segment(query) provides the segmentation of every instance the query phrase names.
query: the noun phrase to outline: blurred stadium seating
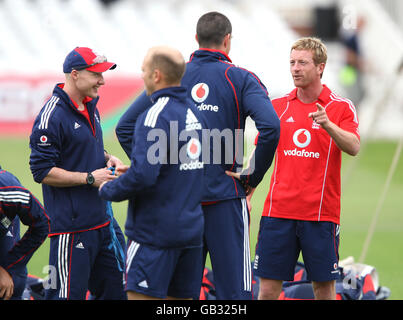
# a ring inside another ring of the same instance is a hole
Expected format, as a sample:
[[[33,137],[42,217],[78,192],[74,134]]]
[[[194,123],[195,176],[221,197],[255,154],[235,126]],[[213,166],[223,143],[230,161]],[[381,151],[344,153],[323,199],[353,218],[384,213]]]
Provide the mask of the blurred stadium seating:
[[[118,64],[118,69],[107,77],[138,77],[143,57],[149,47],[159,44],[168,44],[181,50],[186,60],[197,47],[194,37],[196,20],[204,13],[212,10],[221,11],[229,17],[233,24],[233,42],[230,56],[235,63],[257,73],[268,88],[271,97],[277,97],[290,91],[293,85],[288,70],[288,58],[290,45],[301,34],[314,34],[316,13],[322,8],[337,8],[341,28],[346,15],[345,8],[353,7],[359,15],[365,17],[368,25],[362,37],[365,60],[369,67],[365,84],[367,93],[359,110],[364,120],[363,131],[376,137],[395,137],[403,135],[403,119],[402,98],[395,94],[401,92],[402,80],[395,77],[403,55],[403,37],[398,27],[402,14],[396,14],[396,10],[403,10],[401,1],[388,0],[385,7],[376,0],[263,0],[151,0],[0,0],[0,114],[0,124],[10,113],[10,85],[18,95],[31,95],[32,91],[24,94],[24,77],[62,77],[61,65],[67,53],[76,46],[90,46]],[[324,82],[340,94],[344,93],[337,76],[343,63],[343,51],[337,39],[325,39],[330,52]],[[377,124],[375,134],[372,122],[381,102],[384,111],[388,111],[387,123]],[[399,84],[389,93],[391,80]],[[393,13],[396,20],[392,21],[388,11]],[[51,87],[48,79],[44,88]],[[391,98],[385,104],[385,95]]]

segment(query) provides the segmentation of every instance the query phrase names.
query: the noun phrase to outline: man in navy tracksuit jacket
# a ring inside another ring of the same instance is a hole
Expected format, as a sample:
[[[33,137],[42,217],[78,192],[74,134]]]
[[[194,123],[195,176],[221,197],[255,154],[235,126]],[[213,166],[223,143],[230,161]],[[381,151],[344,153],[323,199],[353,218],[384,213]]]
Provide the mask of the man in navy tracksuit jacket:
[[[1,283],[3,283],[3,277],[7,277],[7,273],[11,275],[13,286],[13,294],[11,291],[7,294],[6,289],[0,285],[0,298],[9,298],[12,293],[11,299],[21,299],[25,286],[27,275],[26,265],[31,258],[33,254],[45,240],[49,231],[49,219],[44,209],[39,201],[34,197],[30,191],[23,187],[17,178],[11,173],[0,168],[0,273]],[[29,228],[20,240],[20,221]]]
[[[230,21],[220,13],[210,12],[200,18],[197,27],[197,39],[201,48],[192,54],[181,84],[187,88],[188,94],[194,104],[202,113],[211,132],[215,129],[222,134],[221,143],[214,144],[213,139],[220,141],[220,138],[212,134],[211,144],[213,148],[210,159],[210,165],[206,166],[205,179],[205,187],[203,193],[203,208],[205,220],[204,245],[205,255],[209,252],[215,279],[218,299],[251,299],[251,279],[249,240],[249,215],[245,187],[249,191],[257,186],[270,166],[276,149],[279,137],[280,123],[269,98],[266,88],[255,74],[232,64],[228,54],[230,50],[232,29]],[[116,132],[120,142],[126,153],[130,153],[131,141],[135,120],[139,113],[151,104],[145,95],[141,94],[119,121]],[[237,172],[243,165],[243,138],[241,134],[245,128],[245,120],[248,115],[253,119],[260,134],[257,146],[249,168],[237,175],[242,181],[227,175],[226,171]],[[221,158],[217,156],[221,151]]]
[[[128,299],[167,298],[191,298],[198,297],[200,290],[202,268],[203,215],[201,204],[204,165],[202,161],[201,145],[203,121],[187,96],[185,88],[178,86],[186,66],[182,56],[177,50],[164,47],[157,47],[149,50],[143,62],[143,78],[152,106],[139,115],[136,125],[133,148],[131,155],[131,165],[125,174],[115,180],[101,185],[100,192],[101,197],[108,200],[119,201],[129,199],[128,215],[125,228],[125,232],[129,240],[126,261]],[[172,75],[169,70],[178,70]]]
[[[99,87],[104,84],[102,72],[114,68],[115,64],[107,61],[105,57],[97,55],[89,48],[77,47],[67,55],[62,69],[66,75],[66,83],[55,86],[52,96],[41,110],[34,123],[30,140],[31,155],[30,166],[35,181],[42,184],[45,207],[51,218],[50,233],[50,265],[57,270],[57,283],[50,284],[50,288],[46,292],[46,299],[84,299],[88,289],[96,299],[125,299],[123,287],[123,270],[119,271],[114,251],[108,248],[112,240],[109,224],[113,225],[123,248],[124,237],[117,224],[106,212],[106,202],[99,197],[97,188],[103,181],[115,179],[108,167],[123,165],[120,160],[106,153],[104,147],[99,113],[96,107],[99,98],[97,92]]]

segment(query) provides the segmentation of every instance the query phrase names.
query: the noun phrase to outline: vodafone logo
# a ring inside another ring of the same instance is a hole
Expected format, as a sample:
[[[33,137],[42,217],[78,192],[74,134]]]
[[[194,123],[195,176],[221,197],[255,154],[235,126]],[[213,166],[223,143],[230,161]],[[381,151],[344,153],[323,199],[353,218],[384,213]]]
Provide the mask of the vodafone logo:
[[[191,95],[194,101],[199,102],[199,103],[205,101],[208,96],[209,92],[209,88],[207,84],[203,83],[198,83],[193,87],[191,91]]]
[[[207,111],[218,112],[219,110],[219,106],[215,105],[202,103],[203,102],[206,100],[209,94],[209,86],[205,83],[199,83],[194,86],[193,87],[191,91],[191,95],[194,101],[200,103],[197,107],[200,111]]]
[[[201,153],[202,148],[200,143],[198,139],[193,138],[188,142],[186,150],[188,157],[192,160],[188,163],[182,163],[179,168],[180,171],[184,170],[188,170],[203,169],[204,165],[204,163],[199,161],[198,159]]]
[[[48,143],[48,137],[46,135],[42,135],[39,139],[40,142],[36,144],[38,145],[43,146],[50,146],[50,143]]]
[[[311,140],[311,136],[310,132],[306,129],[300,129],[296,131],[293,136],[293,141],[296,146],[301,148],[305,148],[306,147],[310,144]]]
[[[200,156],[201,152],[201,145],[198,139],[193,138],[188,142],[187,147],[187,153],[190,159],[194,160],[198,158]]]
[[[310,144],[311,140],[311,133],[306,129],[300,129],[294,132],[293,139],[294,144],[298,147],[292,150],[283,150],[285,156],[299,157],[306,158],[311,158],[318,159],[320,158],[320,154],[319,152],[307,151],[303,148],[307,147]],[[301,150],[297,148],[302,148],[302,150]]]

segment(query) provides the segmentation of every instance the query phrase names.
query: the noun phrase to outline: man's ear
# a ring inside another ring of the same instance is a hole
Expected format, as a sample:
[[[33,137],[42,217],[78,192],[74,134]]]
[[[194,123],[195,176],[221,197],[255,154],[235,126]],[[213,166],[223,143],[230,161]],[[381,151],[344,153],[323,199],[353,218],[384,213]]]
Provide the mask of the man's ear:
[[[198,39],[198,35],[196,33],[195,38],[196,42],[199,43]]]
[[[222,43],[224,48],[225,48],[225,51],[229,51],[231,38],[232,37],[231,34],[227,34],[224,38]]]
[[[77,79],[79,75],[79,71],[73,69],[70,74],[70,77],[74,80],[76,80]]]
[[[324,63],[320,63],[318,66],[319,73],[321,74],[321,78],[322,78],[326,64]]]
[[[153,78],[155,83],[159,83],[161,82],[163,77],[162,73],[159,69],[155,69],[153,72]]]

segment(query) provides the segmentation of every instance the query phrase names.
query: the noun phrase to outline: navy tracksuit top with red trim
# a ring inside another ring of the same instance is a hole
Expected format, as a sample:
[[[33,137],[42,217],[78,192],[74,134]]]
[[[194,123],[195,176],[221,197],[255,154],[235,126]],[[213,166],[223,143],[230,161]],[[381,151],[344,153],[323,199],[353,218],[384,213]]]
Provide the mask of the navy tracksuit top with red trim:
[[[182,87],[170,87],[156,91],[151,95],[152,107],[140,114],[136,123],[131,161],[131,165],[127,172],[115,180],[106,183],[100,191],[100,196],[106,200],[119,201],[129,199],[128,213],[125,228],[125,233],[128,238],[137,242],[160,248],[170,248],[201,247],[202,243],[204,220],[201,205],[203,187],[204,167],[201,148],[202,130],[205,126],[198,110],[193,107],[191,102],[186,95],[186,89]]]
[[[35,181],[39,183],[46,177],[51,168],[56,167],[75,172],[90,172],[106,166],[102,133],[99,114],[96,105],[98,99],[87,99],[86,104],[91,124],[83,114],[78,111],[73,102],[62,88],[64,84],[57,84],[54,89],[52,96],[41,110],[34,123],[30,139],[31,154],[30,159],[30,167]],[[106,211],[106,202],[99,197],[97,188],[85,185],[70,187],[58,187],[42,184],[44,205],[51,219],[51,225],[50,236],[56,234],[83,231],[100,227],[106,225],[109,221]]]
[[[186,87],[188,96],[203,116],[210,131],[210,144],[211,148],[210,163],[205,170],[205,186],[203,196],[203,201],[214,201],[244,197],[245,192],[239,181],[226,175],[225,170],[238,171],[243,165],[243,136],[239,133],[245,129],[245,121],[248,115],[253,119],[260,134],[252,161],[255,170],[243,173],[242,177],[251,187],[256,187],[263,178],[265,173],[271,165],[278,142],[280,131],[280,122],[268,96],[266,88],[256,75],[242,68],[235,66],[224,52],[218,50],[200,49],[193,53],[187,65],[185,74],[182,80],[182,86]],[[131,152],[133,127],[138,116],[152,104],[150,100],[143,92],[133,103],[119,121],[116,131],[120,144],[129,156]],[[217,134],[212,134],[215,129]]]
[[[20,270],[25,267],[35,251],[43,242],[47,237],[49,230],[49,219],[44,209],[38,200],[32,195],[30,191],[23,187],[17,178],[11,173],[0,168],[0,266],[7,269],[11,274],[15,270]],[[13,228],[15,223],[19,223],[18,218],[28,229],[21,240],[20,235]]]
[[[225,174],[225,170],[236,171],[241,169],[243,165],[243,135],[239,135],[240,131],[244,132],[246,119],[249,115],[254,121],[259,132],[263,131],[264,138],[259,137],[254,157],[251,161],[255,169],[243,173],[242,177],[251,187],[256,187],[263,178],[272,161],[278,142],[280,130],[280,122],[268,96],[267,90],[256,75],[231,63],[230,59],[223,51],[207,49],[200,49],[193,53],[187,66],[185,74],[181,83],[188,88],[188,94],[202,113],[210,130],[216,129],[222,133],[221,143],[217,144],[210,140],[213,147],[211,154],[210,165],[206,169],[206,183],[203,201],[213,201],[244,197],[245,193],[239,181]],[[221,158],[218,164],[214,165],[219,157],[219,151],[221,151]],[[232,141],[228,144],[228,137],[232,132]]]

